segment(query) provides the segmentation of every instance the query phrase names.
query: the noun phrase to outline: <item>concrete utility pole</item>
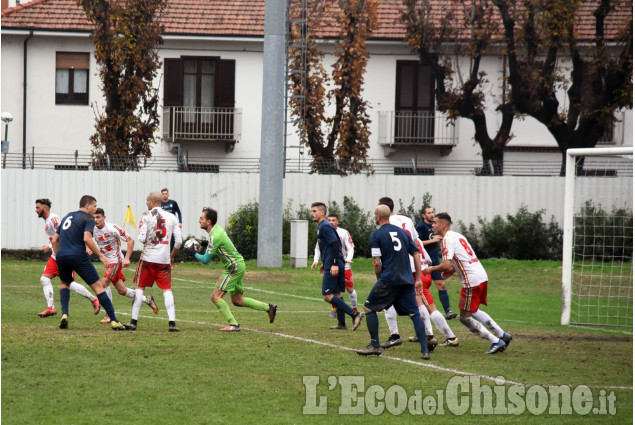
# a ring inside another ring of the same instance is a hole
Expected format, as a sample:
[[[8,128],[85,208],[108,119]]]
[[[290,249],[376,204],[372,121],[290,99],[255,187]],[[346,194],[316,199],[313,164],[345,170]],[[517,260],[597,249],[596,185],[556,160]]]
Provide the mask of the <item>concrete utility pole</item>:
[[[258,230],[257,263],[259,267],[277,268],[282,266],[282,224],[283,202],[284,128],[284,102],[285,84],[284,77],[285,55],[285,40],[286,0],[265,0],[265,14],[263,68],[263,84],[260,173]]]

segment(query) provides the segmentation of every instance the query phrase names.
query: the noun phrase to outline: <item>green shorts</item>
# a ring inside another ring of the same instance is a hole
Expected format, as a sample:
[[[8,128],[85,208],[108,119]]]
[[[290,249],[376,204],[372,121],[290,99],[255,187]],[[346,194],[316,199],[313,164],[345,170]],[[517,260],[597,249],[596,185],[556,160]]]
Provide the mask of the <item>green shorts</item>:
[[[240,294],[244,293],[243,280],[246,269],[244,262],[239,262],[235,271],[231,272],[226,270],[217,281],[216,288],[222,291],[230,293],[230,295]]]

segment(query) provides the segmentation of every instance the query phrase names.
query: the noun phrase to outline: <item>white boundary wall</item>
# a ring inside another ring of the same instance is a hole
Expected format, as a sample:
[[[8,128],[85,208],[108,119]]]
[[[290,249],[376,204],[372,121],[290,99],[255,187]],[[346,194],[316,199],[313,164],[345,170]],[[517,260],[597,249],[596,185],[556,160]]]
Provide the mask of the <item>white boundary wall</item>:
[[[53,202],[52,211],[61,216],[78,209],[80,196],[87,194],[95,196],[106,213],[107,221],[122,225],[127,205],[131,205],[136,221],[146,208],[145,201],[148,193],[168,187],[172,198],[178,202],[183,213],[183,234],[204,235],[197,222],[202,207],[209,206],[219,210],[219,224],[225,226],[229,217],[241,205],[259,200],[259,173],[232,174],[226,173],[216,174],[165,172],[70,171],[3,169],[1,173],[1,247],[9,249],[36,249],[45,244],[44,223],[35,213],[35,198],[48,198]],[[301,203],[308,207],[314,201],[337,201],[340,205],[344,196],[352,197],[362,209],[371,212],[380,197],[389,195],[399,206],[399,198],[406,207],[415,198],[415,207],[420,209],[423,193],[430,192],[436,212],[447,211],[456,223],[460,220],[467,224],[476,223],[479,216],[490,220],[496,215],[514,214],[523,203],[531,211],[545,209],[547,221],[553,215],[562,227],[564,215],[563,208],[565,180],[561,177],[516,177],[512,176],[490,177],[462,176],[398,176],[382,175],[341,177],[301,174],[287,174],[284,183],[285,208],[291,200],[293,213]],[[126,228],[136,239],[137,231],[126,224]],[[632,204],[632,195],[623,201]],[[138,242],[134,249],[142,248]]]

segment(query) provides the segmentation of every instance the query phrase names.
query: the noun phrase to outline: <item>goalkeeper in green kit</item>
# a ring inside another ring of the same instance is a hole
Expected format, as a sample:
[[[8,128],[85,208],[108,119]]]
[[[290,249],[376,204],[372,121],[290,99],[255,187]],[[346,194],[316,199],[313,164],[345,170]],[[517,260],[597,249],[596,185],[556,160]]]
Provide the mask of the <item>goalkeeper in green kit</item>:
[[[220,311],[223,316],[230,324],[226,327],[219,330],[223,332],[240,332],[240,326],[233,315],[228,305],[223,298],[228,291],[231,296],[232,302],[235,306],[244,307],[267,312],[271,324],[275,320],[277,305],[263,303],[252,298],[244,297],[243,277],[246,269],[243,257],[236,249],[223,228],[217,225],[217,211],[208,207],[203,209],[199,219],[200,228],[206,230],[209,235],[209,243],[204,254],[196,252],[193,247],[184,250],[189,256],[193,254],[198,261],[207,265],[213,256],[219,257],[225,266],[225,271],[218,280],[210,299]]]

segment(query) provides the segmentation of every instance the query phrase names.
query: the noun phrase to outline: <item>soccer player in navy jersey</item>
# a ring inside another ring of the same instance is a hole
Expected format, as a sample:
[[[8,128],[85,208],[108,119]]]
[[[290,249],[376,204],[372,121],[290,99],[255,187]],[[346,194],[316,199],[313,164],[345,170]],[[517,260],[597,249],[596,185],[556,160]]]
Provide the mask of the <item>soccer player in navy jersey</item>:
[[[432,227],[435,211],[433,207],[426,205],[422,208],[421,220],[417,223],[416,228],[419,237],[432,260],[432,266],[440,265],[438,246],[442,239],[441,235],[436,235]],[[436,271],[432,273],[432,279],[437,287],[440,300],[445,312],[445,318],[449,320],[457,317],[457,314],[451,311],[449,296],[445,286],[445,282],[440,272]]]
[[[169,199],[169,192],[167,188],[163,188],[161,191],[162,202],[161,203],[161,209],[165,211],[169,212],[174,215],[178,218],[178,225],[179,229],[182,228],[182,214],[179,206],[177,202],[173,200]],[[175,236],[173,235],[170,241],[170,252],[174,249],[175,243]],[[173,262],[171,262],[171,270],[175,267]]]
[[[72,274],[74,270],[94,291],[101,305],[111,319],[111,326],[113,330],[125,330],[124,325],[117,320],[112,303],[105,292],[100,280],[99,276],[86,251],[86,247],[99,256],[100,261],[107,266],[109,261],[100,251],[93,239],[93,230],[95,226],[94,216],[97,206],[97,201],[93,196],[85,195],[80,199],[79,210],[68,214],[63,218],[52,240],[53,249],[57,254],[57,261],[61,283],[60,294],[63,315],[59,326],[62,330],[68,328],[69,316],[70,284],[73,280]]]
[[[371,236],[371,251],[375,273],[378,279],[364,304],[367,320],[367,324],[371,339],[370,343],[365,349],[355,351],[361,355],[379,355],[382,351],[379,341],[379,322],[376,313],[393,306],[399,315],[409,315],[412,321],[421,346],[422,359],[430,359],[424,323],[420,315],[415,294],[415,288],[419,294],[422,290],[420,253],[419,249],[414,243],[411,237],[400,227],[390,224],[390,218],[391,212],[388,206],[380,204],[376,208],[374,213],[376,222],[380,227]],[[410,254],[414,257],[415,272],[413,281],[413,275],[410,268]]]
[[[345,302],[341,296],[341,292],[345,290],[345,262],[341,247],[341,241],[334,227],[326,219],[326,205],[321,202],[316,202],[311,205],[311,219],[318,224],[317,235],[317,240],[323,264],[324,275],[323,273],[322,294],[324,300],[336,307],[337,312],[338,324],[330,328],[342,330],[346,329],[345,315],[348,314],[353,320],[353,325],[352,330],[356,330],[359,326],[364,316],[362,312],[357,312]]]

